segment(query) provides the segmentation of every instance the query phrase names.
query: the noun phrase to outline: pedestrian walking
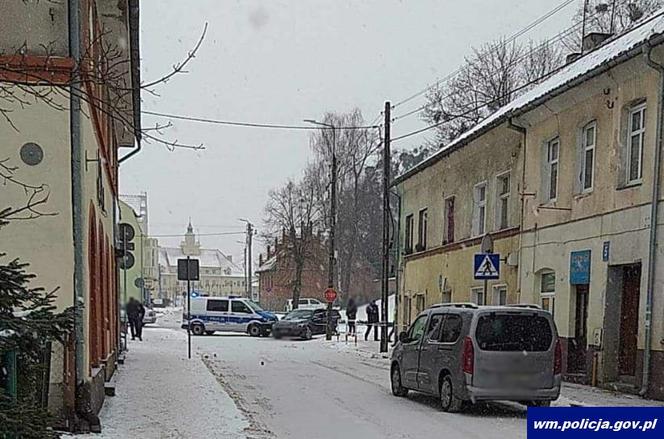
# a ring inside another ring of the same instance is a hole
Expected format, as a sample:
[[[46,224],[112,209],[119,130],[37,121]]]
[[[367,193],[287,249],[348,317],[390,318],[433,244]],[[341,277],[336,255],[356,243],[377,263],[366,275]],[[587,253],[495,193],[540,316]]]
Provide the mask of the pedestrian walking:
[[[349,298],[346,311],[348,324],[348,335],[356,335],[356,324],[357,310],[357,306],[353,298]]]
[[[132,339],[133,341],[137,338],[142,342],[142,333],[143,319],[145,315],[145,308],[140,302],[133,298],[132,297],[126,307],[127,316],[129,321]]]
[[[378,341],[378,329],[379,315],[378,307],[375,302],[376,301],[371,301],[369,305],[366,307],[366,311],[368,323],[367,329],[365,333],[365,341],[368,340],[369,335],[373,327],[374,330],[374,341]]]

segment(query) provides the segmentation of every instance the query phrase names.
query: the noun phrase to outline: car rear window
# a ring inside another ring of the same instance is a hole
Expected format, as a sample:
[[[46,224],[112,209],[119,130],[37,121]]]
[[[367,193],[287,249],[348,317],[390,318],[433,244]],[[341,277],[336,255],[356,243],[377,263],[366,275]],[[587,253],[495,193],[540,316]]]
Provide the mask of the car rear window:
[[[547,351],[551,346],[553,339],[553,335],[551,326],[546,318],[538,315],[514,314],[491,314],[480,316],[476,331],[476,339],[480,349],[488,351],[521,351],[536,352]]]

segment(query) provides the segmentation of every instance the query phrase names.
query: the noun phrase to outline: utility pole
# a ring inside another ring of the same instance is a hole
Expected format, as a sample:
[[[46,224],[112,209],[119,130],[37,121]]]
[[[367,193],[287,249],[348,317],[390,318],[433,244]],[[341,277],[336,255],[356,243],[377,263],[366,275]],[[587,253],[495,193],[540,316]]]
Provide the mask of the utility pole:
[[[256,300],[253,296],[252,285],[252,240],[254,231],[253,226],[249,221],[247,224],[248,231],[247,244],[247,293],[248,291],[247,297],[252,300]]]
[[[381,331],[380,352],[388,352],[388,342],[387,338],[388,332],[388,295],[389,283],[390,239],[390,204],[389,197],[391,160],[390,143],[391,104],[388,100],[385,104],[384,115],[385,119],[384,126],[383,170],[383,228],[382,232],[383,246],[382,276],[381,283],[381,321],[380,325]]]
[[[329,251],[328,258],[328,289],[334,289],[335,253],[336,210],[337,188],[337,172],[336,141],[336,127],[330,123],[324,123],[309,119],[304,119],[305,122],[314,124],[326,127],[330,129],[332,133],[331,158],[331,188],[330,211]],[[327,308],[326,340],[332,340],[332,335],[331,329],[332,323],[332,312],[333,302],[328,302]]]

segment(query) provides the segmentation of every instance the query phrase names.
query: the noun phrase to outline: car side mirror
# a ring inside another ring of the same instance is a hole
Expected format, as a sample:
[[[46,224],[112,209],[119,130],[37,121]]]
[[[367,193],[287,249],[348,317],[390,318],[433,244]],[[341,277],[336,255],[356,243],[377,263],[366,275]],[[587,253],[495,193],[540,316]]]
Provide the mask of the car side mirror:
[[[399,334],[399,340],[401,343],[405,343],[408,342],[409,338],[408,337],[408,333],[405,331],[404,331]]]

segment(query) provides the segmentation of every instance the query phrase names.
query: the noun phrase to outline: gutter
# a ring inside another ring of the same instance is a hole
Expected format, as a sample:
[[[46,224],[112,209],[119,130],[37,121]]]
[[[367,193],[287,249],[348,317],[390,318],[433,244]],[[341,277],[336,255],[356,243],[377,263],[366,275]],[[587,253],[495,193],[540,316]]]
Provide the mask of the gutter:
[[[655,154],[653,166],[653,182],[651,208],[651,219],[649,239],[649,250],[646,299],[645,328],[645,338],[642,385],[639,394],[644,397],[648,391],[650,380],[652,334],[652,318],[653,290],[655,285],[657,246],[657,230],[659,199],[661,150],[663,141],[662,134],[664,119],[663,109],[664,93],[664,66],[654,61],[651,57],[653,47],[657,44],[649,40],[647,46],[643,48],[646,63],[660,74],[660,82],[659,97],[657,107],[658,120],[657,124]]]
[[[397,185],[423,170],[434,164],[452,152],[464,146],[505,122],[514,117],[522,115],[540,106],[544,103],[570,90],[588,80],[600,75],[625,62],[643,53],[645,47],[652,47],[664,43],[664,34],[658,34],[649,40],[642,43],[614,58],[609,60],[592,70],[587,72],[530,102],[519,108],[513,110],[502,115],[456,143],[454,142],[448,145],[430,157],[394,179],[391,185]],[[583,57],[574,62],[584,59]]]
[[[129,23],[130,45],[130,63],[131,71],[132,93],[133,125],[133,132],[136,143],[136,148],[118,160],[119,165],[141,151],[142,143],[141,96],[140,98],[141,85],[140,62],[140,46],[139,31],[140,15],[139,0],[129,0]]]
[[[521,262],[522,256],[521,252],[523,239],[523,235],[525,212],[525,175],[526,167],[527,145],[527,131],[525,127],[515,124],[512,116],[508,121],[508,128],[523,135],[523,151],[521,155],[522,159],[521,182],[520,195],[521,209],[519,221],[519,247],[518,245],[519,253],[519,262],[518,260],[519,269],[517,279],[517,292],[519,296],[517,303],[521,303]]]

